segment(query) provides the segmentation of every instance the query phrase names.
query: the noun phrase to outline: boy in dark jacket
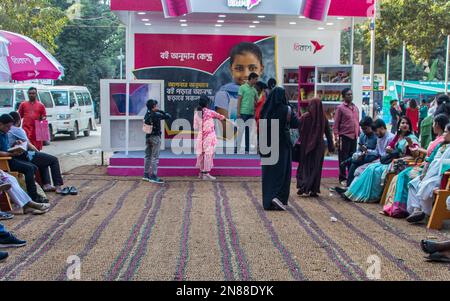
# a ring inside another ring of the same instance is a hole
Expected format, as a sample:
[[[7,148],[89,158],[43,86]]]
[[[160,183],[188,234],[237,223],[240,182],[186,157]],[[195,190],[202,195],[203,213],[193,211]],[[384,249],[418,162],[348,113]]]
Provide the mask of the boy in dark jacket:
[[[161,136],[162,132],[161,127],[161,120],[167,120],[171,118],[170,114],[164,112],[160,110],[158,110],[157,106],[158,102],[155,100],[149,99],[146,105],[148,110],[144,118],[144,123],[148,125],[153,125],[152,134],[146,134],[146,142],[145,159],[144,176],[143,180],[154,183],[162,184],[164,181],[157,177],[157,171],[159,160],[161,141]],[[151,166],[151,176],[149,172]]]

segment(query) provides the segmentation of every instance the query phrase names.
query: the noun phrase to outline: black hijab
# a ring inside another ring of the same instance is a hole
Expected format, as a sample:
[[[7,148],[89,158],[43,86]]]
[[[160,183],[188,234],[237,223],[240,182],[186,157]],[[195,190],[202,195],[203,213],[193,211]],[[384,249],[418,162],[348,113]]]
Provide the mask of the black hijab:
[[[280,87],[275,87],[277,88],[273,89],[265,103],[261,111],[261,119],[279,119],[280,117],[280,108],[282,108],[289,105],[287,100],[286,93],[284,89]]]

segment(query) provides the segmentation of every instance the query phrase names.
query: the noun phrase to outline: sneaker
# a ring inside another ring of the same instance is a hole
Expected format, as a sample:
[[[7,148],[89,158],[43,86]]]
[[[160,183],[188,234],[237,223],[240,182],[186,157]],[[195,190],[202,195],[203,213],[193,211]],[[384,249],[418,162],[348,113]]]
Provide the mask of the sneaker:
[[[412,214],[407,217],[406,220],[410,223],[416,223],[420,222],[424,220],[426,216],[424,212],[420,210],[415,210]]]
[[[0,248],[8,248],[21,247],[25,246],[27,242],[23,240],[17,239],[14,235],[10,234],[8,236],[1,238],[0,239]]]
[[[0,262],[2,262],[6,260],[8,256],[8,253],[6,252],[0,252]]]
[[[205,180],[215,180],[217,179],[208,173],[205,174],[204,173],[202,179]]]
[[[272,204],[284,211],[286,211],[287,210],[286,205],[283,204],[279,199],[275,198],[272,200]]]
[[[150,182],[153,183],[159,184],[163,184],[164,182],[162,179],[156,176],[154,176],[150,178]]]
[[[340,180],[340,185],[343,187],[347,187],[347,181],[345,180],[341,181]]]
[[[31,201],[24,206],[24,207],[28,207],[40,210],[46,210],[50,208],[50,204],[46,203],[38,203]]]
[[[151,182],[151,178],[149,177],[143,177],[142,180],[147,182]]]
[[[340,187],[336,186],[335,188],[334,186],[334,190],[338,193],[341,194],[343,194],[348,191],[346,190],[348,189]]]
[[[9,220],[15,217],[14,216],[13,214],[12,214],[0,211],[0,220]]]

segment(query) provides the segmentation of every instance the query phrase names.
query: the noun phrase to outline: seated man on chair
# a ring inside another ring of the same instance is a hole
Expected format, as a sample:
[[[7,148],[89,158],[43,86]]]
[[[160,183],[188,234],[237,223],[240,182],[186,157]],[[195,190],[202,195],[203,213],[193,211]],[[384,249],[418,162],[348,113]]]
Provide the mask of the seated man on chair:
[[[376,155],[377,137],[374,132],[373,127],[373,120],[369,117],[365,117],[360,121],[360,125],[362,132],[359,138],[358,143],[359,147],[356,153],[354,153],[352,157],[348,163],[350,164],[349,172],[347,181],[347,185],[350,186],[354,178],[354,173],[358,167],[374,161],[379,157]]]
[[[76,190],[73,186],[69,192],[69,188],[63,188],[63,181],[58,158],[49,154],[37,150],[37,149],[34,145],[30,143],[24,130],[20,128],[21,124],[21,120],[20,115],[16,112],[11,112],[9,115],[14,119],[14,123],[9,132],[8,131],[9,145],[12,146],[22,143],[26,143],[26,147],[27,149],[23,155],[17,157],[18,160],[35,165],[39,170],[43,187],[42,187],[45,192],[54,191],[59,194],[68,194],[73,192]],[[49,171],[50,166],[52,180],[55,186],[52,186]]]
[[[48,203],[48,200],[43,198],[38,195],[35,180],[35,172],[39,169],[34,164],[20,160],[17,158],[24,155],[25,151],[21,148],[17,148],[10,152],[10,146],[9,141],[8,134],[15,120],[8,114],[4,114],[0,116],[0,157],[10,157],[12,158],[8,161],[11,171],[15,171],[24,174],[26,184],[27,192],[30,197],[34,202],[39,203]]]

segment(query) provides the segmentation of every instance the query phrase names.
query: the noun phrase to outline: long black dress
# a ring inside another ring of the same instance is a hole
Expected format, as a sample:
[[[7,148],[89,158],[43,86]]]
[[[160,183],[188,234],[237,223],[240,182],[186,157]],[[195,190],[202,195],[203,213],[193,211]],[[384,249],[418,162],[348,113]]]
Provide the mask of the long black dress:
[[[291,110],[290,122],[288,122],[288,105],[284,102],[277,101],[277,106],[272,111],[269,118],[267,118],[269,126],[271,119],[279,119],[279,147],[278,145],[279,158],[275,165],[262,165],[262,182],[263,206],[265,210],[269,210],[273,209],[272,200],[277,197],[284,205],[287,205],[290,193],[290,189],[292,172],[292,143],[290,137],[290,128],[298,128],[298,119],[294,112]],[[268,145],[271,145],[270,134],[268,134]],[[277,88],[271,93],[280,94],[275,90],[282,88]],[[266,132],[270,133],[270,130]]]
[[[306,144],[300,144],[299,151],[299,164],[296,175],[297,179],[298,194],[306,194],[311,193],[312,195],[320,193],[321,176],[323,167],[325,148],[326,146],[323,140],[324,134],[326,137],[329,150],[333,150],[333,142],[332,133],[327,119],[325,122],[325,131],[320,136],[321,141],[318,141],[315,149],[307,154],[306,153]]]

